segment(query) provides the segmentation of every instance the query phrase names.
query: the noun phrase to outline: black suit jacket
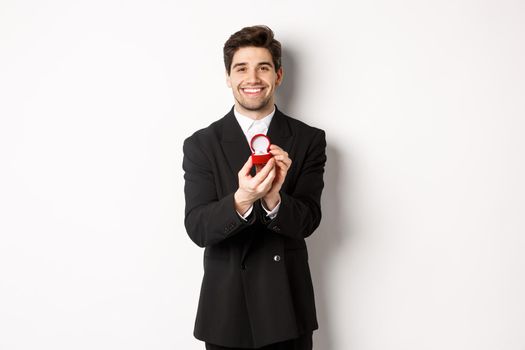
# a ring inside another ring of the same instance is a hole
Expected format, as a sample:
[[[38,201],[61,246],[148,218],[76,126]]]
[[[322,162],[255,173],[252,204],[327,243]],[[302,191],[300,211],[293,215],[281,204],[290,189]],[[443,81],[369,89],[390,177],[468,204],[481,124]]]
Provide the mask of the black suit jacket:
[[[272,143],[281,147],[289,153],[292,163],[280,192],[281,202],[277,216],[270,221],[258,200],[247,222],[240,218],[234,207],[234,193],[238,188],[238,172],[251,154],[249,146],[240,126],[236,120],[232,108],[224,117],[205,128],[198,131],[184,141],[183,149],[184,153],[183,164],[185,184],[185,227],[190,238],[200,247],[205,247],[203,263],[204,271],[194,331],[195,338],[211,343],[228,347],[258,348],[268,344],[298,337],[303,333],[318,328],[312,282],[308,262],[308,255],[305,238],[311,235],[318,226],[321,219],[320,199],[323,187],[323,176],[326,159],[325,150],[326,144],[324,131],[284,115],[277,107],[267,133]]]

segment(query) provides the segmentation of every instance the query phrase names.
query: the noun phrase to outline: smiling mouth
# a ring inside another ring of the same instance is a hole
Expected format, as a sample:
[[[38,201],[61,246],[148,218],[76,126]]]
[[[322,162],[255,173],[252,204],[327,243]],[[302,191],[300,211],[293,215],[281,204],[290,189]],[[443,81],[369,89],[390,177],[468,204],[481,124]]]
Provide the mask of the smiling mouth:
[[[241,89],[243,93],[249,96],[256,96],[260,94],[264,88],[243,88]]]

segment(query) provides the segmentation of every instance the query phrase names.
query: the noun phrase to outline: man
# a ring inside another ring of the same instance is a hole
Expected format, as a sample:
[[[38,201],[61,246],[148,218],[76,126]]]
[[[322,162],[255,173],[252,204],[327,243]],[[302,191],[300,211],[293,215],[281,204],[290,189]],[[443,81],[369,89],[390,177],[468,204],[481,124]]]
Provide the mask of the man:
[[[305,238],[311,235],[318,226],[321,219],[320,198],[322,193],[326,143],[324,131],[307,125],[282,113],[274,104],[274,95],[283,78],[281,63],[281,46],[267,26],[245,27],[232,35],[224,45],[224,57],[227,85],[231,88],[236,103],[225,116],[185,140],[183,165],[185,182],[185,227],[190,238],[199,246],[204,248],[204,273],[194,331],[195,338],[205,341],[206,349],[220,350],[233,349],[312,349],[312,333],[318,326]],[[263,166],[253,167],[249,142],[254,134],[262,134],[269,136],[271,159]]]

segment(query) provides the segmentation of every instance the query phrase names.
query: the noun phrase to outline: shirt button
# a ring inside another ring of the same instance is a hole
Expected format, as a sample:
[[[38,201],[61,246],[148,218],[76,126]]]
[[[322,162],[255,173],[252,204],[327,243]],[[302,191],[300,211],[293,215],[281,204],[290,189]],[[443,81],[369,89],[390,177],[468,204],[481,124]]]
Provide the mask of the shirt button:
[[[280,261],[281,258],[280,255],[276,255],[273,257],[274,261],[278,262],[279,261]]]

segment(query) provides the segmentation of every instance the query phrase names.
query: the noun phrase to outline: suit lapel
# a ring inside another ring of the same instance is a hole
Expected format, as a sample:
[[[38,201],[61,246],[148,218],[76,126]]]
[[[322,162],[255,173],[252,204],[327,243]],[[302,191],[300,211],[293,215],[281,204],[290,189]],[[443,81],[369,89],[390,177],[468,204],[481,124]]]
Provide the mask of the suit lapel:
[[[233,107],[225,117],[222,129],[221,147],[222,147],[229,166],[232,172],[234,181],[237,181],[237,174],[252,153],[242,130],[235,117]]]
[[[275,144],[286,150],[286,146],[291,144],[291,138],[292,132],[285,118],[284,114],[276,107],[275,113],[269,126],[268,132],[267,134],[273,144]]]
[[[269,127],[268,133],[267,134],[272,144],[274,144],[282,148],[286,152],[290,153],[293,139],[293,135],[292,130],[284,114],[276,108],[276,110]],[[286,189],[289,178],[289,176],[287,176],[283,184],[282,189]],[[293,154],[289,154],[290,158],[293,158]]]

